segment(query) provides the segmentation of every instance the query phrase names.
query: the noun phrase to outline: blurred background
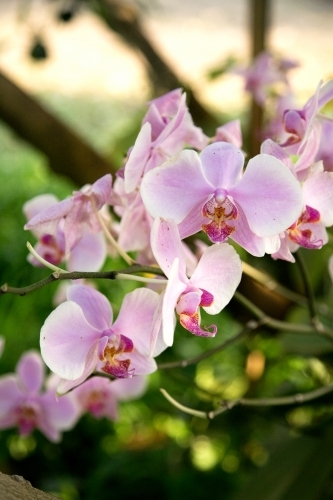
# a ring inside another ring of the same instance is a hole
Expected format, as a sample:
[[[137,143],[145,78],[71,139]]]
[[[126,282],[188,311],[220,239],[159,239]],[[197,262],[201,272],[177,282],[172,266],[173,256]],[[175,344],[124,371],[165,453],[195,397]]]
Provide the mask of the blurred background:
[[[290,71],[290,82],[301,108],[320,82],[333,77],[333,3],[329,0],[204,0],[145,0],[131,2],[118,0],[0,0],[0,280],[19,287],[43,278],[48,273],[28,265],[22,204],[37,194],[51,192],[62,198],[84,184],[119,168],[128,148],[134,143],[148,100],[179,86],[185,87],[195,123],[213,136],[216,126],[236,118],[241,118],[245,141],[249,141],[251,98],[244,90],[244,80],[230,68],[248,65],[257,53],[266,48],[278,56],[297,60],[300,66]],[[163,387],[188,406],[209,411],[217,398],[262,397],[293,394],[310,390],[332,381],[332,345],[315,336],[304,337],[261,330],[213,357],[185,369],[162,370],[150,377],[149,390],[141,400],[122,404],[118,422],[84,416],[74,430],[64,434],[61,444],[50,443],[37,431],[27,438],[20,438],[15,429],[0,432],[0,471],[24,476],[34,486],[66,500],[150,499],[177,500],[187,495],[196,500],[213,493],[226,500],[328,500],[333,498],[333,405],[329,396],[310,405],[275,408],[236,408],[210,422],[181,413],[164,399],[158,389]],[[55,285],[25,297],[2,296],[0,302],[1,332],[7,341],[0,363],[0,374],[12,372],[23,351],[38,347],[39,330],[51,309]],[[326,269],[331,249],[326,247],[310,256],[304,252],[314,287],[323,307],[332,305],[332,288]],[[268,272],[299,294],[305,293],[297,268],[290,264],[241,256]],[[207,350],[207,339],[195,338],[178,329],[175,346],[162,355],[161,362],[193,357]],[[209,341],[209,349],[235,335],[249,317],[234,303],[218,317],[219,335]],[[300,322],[309,320],[305,308],[276,303],[273,296],[271,305],[278,317]],[[119,309],[122,294],[109,284],[99,283],[100,290],[107,294],[115,310]],[[114,269],[122,263],[108,261],[105,269]]]

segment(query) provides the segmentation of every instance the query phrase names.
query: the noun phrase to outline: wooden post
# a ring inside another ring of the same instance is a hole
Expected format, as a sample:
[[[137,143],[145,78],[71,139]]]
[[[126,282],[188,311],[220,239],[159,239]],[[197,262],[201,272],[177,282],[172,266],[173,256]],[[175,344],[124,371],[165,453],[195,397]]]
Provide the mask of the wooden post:
[[[267,38],[269,19],[270,0],[250,0],[250,18],[251,40],[251,52],[252,60],[261,52],[267,49]],[[261,140],[260,133],[263,127],[263,108],[252,99],[250,115],[249,130],[249,149],[250,157],[257,155],[260,151]]]

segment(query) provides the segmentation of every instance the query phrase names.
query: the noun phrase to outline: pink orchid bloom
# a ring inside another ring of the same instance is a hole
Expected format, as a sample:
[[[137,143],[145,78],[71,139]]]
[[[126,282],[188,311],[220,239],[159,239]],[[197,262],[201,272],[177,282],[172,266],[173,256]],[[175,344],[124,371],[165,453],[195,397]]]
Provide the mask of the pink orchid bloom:
[[[141,192],[143,201],[151,216],[174,220],[179,226],[181,238],[194,234],[202,228],[214,243],[221,243],[231,237],[253,255],[262,256],[267,251],[277,251],[276,244],[271,245],[273,240],[296,220],[302,209],[302,195],[299,183],[284,164],[272,156],[261,154],[250,160],[243,174],[244,154],[232,144],[221,142],[216,142],[205,148],[199,156],[195,151],[185,150],[171,161],[147,173],[142,181]]]
[[[287,148],[291,154],[299,154],[302,150],[307,139],[312,129],[314,123],[318,122],[318,115],[323,107],[330,101],[333,99],[333,80],[329,80],[326,84],[322,86],[322,81],[320,81],[315,93],[307,102],[301,110],[289,109],[284,112],[284,126],[286,131],[290,134],[286,141],[280,146]],[[324,116],[320,115],[320,121],[325,120]]]
[[[195,126],[186,105],[186,93],[182,94],[181,89],[177,89],[165,95],[150,102],[148,111],[142,122],[142,127],[135,143],[129,152],[129,156],[124,168],[125,191],[129,193],[138,188],[142,177],[144,173],[163,163],[182,149],[188,145],[200,150],[207,145],[208,139],[203,133],[201,129]]]
[[[243,69],[239,69],[235,71],[245,77],[245,90],[251,93],[256,102],[261,106],[264,106],[266,101],[270,86],[275,83],[282,83],[288,87],[288,81],[286,77],[286,72],[293,68],[298,66],[297,62],[289,60],[282,60],[280,61],[273,57],[272,54],[266,52],[262,52],[255,58],[250,67]]]
[[[139,398],[146,391],[147,385],[147,378],[143,376],[139,376],[123,379],[117,379],[112,381],[101,377],[95,376],[74,389],[71,394],[76,401],[81,413],[89,412],[97,419],[104,417],[114,420],[118,420],[118,402],[122,401],[126,401]]]
[[[0,429],[18,426],[21,436],[28,436],[36,427],[51,441],[56,442],[60,441],[62,431],[71,429],[76,423],[78,416],[78,409],[71,396],[67,395],[57,399],[55,387],[48,387],[44,393],[42,389],[44,381],[44,365],[38,352],[28,351],[19,360],[15,374],[0,376]]]
[[[41,330],[40,341],[42,357],[51,370],[63,379],[58,386],[58,392],[63,393],[83,382],[94,370],[101,371],[118,378],[123,378],[147,374],[157,370],[156,362],[150,355],[150,334],[155,313],[159,300],[159,295],[151,290],[140,288],[126,295],[116,321],[113,323],[113,313],[109,302],[104,295],[88,286],[74,285],[67,290],[67,301],[59,305],[46,320]],[[166,346],[159,341],[152,355],[157,356]]]
[[[328,240],[328,236],[325,228],[333,225],[333,174],[329,172],[324,172],[322,162],[313,163],[318,150],[320,129],[315,123],[314,126],[305,144],[303,151],[294,165],[289,156],[282,147],[270,140],[265,141],[262,145],[262,151],[273,155],[283,162],[294,174],[301,182],[303,202],[303,209],[299,216],[290,227],[280,234],[281,245],[277,252],[272,252],[272,257],[294,262],[295,260],[292,254],[300,247],[311,249],[320,249]]]
[[[90,233],[96,234],[102,230],[96,214],[109,200],[111,189],[111,175],[107,174],[90,186],[86,186],[80,191],[74,192],[72,197],[69,198],[52,205],[36,214],[24,227],[25,229],[35,231],[41,234],[54,236],[57,232],[58,225],[63,219],[63,225],[62,229],[65,239],[65,254],[67,255],[77,244],[84,235],[86,230]]]
[[[201,328],[200,323],[200,306],[209,314],[218,314],[230,301],[241,279],[242,269],[240,258],[234,249],[229,244],[213,245],[204,251],[195,270],[190,279],[186,275],[186,258],[175,221],[158,218],[154,222],[151,237],[151,246],[156,259],[160,267],[169,279],[163,298],[162,313],[163,335],[164,342],[168,345],[172,345],[173,341],[174,327],[173,317],[175,308],[180,320],[181,325],[195,335],[210,337],[215,336],[217,329],[215,325]]]
[[[107,253],[106,243],[103,232],[91,233],[85,227],[83,236],[72,249],[67,256],[65,252],[65,238],[64,231],[65,219],[63,218],[59,221],[54,235],[41,233],[37,228],[31,232],[39,239],[34,248],[38,254],[48,262],[54,265],[57,265],[65,261],[67,262],[67,269],[70,271],[96,271],[101,268],[105,260]],[[58,199],[54,195],[48,194],[37,196],[25,203],[23,207],[23,211],[28,221],[42,212],[54,206],[58,203]],[[31,264],[35,266],[43,266],[33,255],[29,254],[28,259]]]

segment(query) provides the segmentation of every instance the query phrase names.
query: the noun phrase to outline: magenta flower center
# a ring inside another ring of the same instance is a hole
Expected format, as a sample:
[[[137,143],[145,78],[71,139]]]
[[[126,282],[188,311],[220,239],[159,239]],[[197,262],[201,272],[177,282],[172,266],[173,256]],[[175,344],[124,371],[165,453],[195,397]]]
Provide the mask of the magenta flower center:
[[[102,361],[106,362],[102,369],[103,371],[118,378],[127,378],[132,376],[134,372],[134,369],[128,370],[131,362],[130,359],[123,359],[123,354],[132,352],[134,349],[134,344],[129,338],[123,335],[117,335],[110,330],[102,333],[108,333],[109,340],[104,350]]]
[[[85,407],[90,413],[96,417],[99,417],[102,413],[104,409],[105,405],[105,401],[107,397],[105,391],[99,390],[93,390],[95,391],[91,391],[84,402]]]
[[[40,239],[42,246],[43,250],[42,257],[48,262],[54,265],[58,264],[63,261],[64,256],[64,252],[59,246],[54,236],[48,234],[44,234]]]
[[[313,233],[308,224],[314,224],[320,222],[320,213],[315,209],[306,205],[301,215],[298,219],[287,231],[288,236],[290,240],[299,245],[305,248],[314,249],[321,248],[323,244],[323,240],[317,240],[313,238]]]
[[[207,224],[203,224],[202,229],[208,236],[213,243],[220,243],[226,240],[235,230],[233,223],[233,221],[237,219],[238,215],[238,211],[236,207],[227,196],[223,196],[219,194],[215,194],[203,207],[202,214],[211,221]]]
[[[214,296],[208,291],[201,289],[197,289],[194,287],[190,287],[182,294],[181,294],[177,302],[176,310],[179,315],[179,318],[181,325],[195,335],[209,337],[215,336],[218,328],[214,325],[201,328],[200,323],[200,312],[199,307],[209,307],[214,301]]]
[[[22,436],[28,436],[38,424],[38,409],[36,405],[27,403],[17,408],[16,412],[17,418],[17,424],[19,428],[19,431]]]

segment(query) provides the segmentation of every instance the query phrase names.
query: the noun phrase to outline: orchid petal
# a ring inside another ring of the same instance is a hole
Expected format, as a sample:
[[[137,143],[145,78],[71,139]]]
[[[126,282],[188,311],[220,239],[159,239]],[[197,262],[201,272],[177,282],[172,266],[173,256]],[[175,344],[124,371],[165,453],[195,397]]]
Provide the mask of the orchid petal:
[[[113,315],[112,309],[108,300],[103,294],[96,290],[85,285],[73,285],[67,289],[67,299],[74,302],[80,306],[87,322],[95,328],[102,331],[108,329],[112,323]]]
[[[39,354],[35,351],[29,351],[24,354],[20,359],[17,366],[16,370],[20,378],[20,382],[26,392],[31,393],[36,393],[40,391],[42,387],[44,381],[45,371],[43,362]]]
[[[50,315],[46,320],[41,330],[40,339],[41,353],[44,360],[51,370],[62,378],[70,380],[74,380],[80,377],[83,373],[89,356],[97,360],[97,355],[96,351],[101,334],[101,332],[89,324],[80,306],[74,302],[69,301],[59,305]]]
[[[87,231],[85,231],[82,238],[72,250],[68,260],[68,271],[85,271],[89,272],[98,271],[103,266],[107,253],[107,249],[105,239],[103,232],[99,232],[94,234]]]
[[[189,150],[184,150],[178,156],[162,165],[150,171],[144,176],[141,187],[141,192],[143,201],[149,213],[155,218],[159,216],[168,219],[174,219],[176,223],[181,222],[198,202],[202,200],[202,205],[207,198],[215,189],[206,181],[202,171],[200,159],[195,151]]]
[[[177,226],[175,222],[171,220],[167,221],[157,216],[153,224],[151,234],[151,246],[155,259],[166,276],[168,277],[175,258],[179,258],[179,267],[180,279],[186,282],[186,261]]]
[[[128,193],[132,192],[138,186],[143,173],[151,151],[151,124],[148,122],[142,126],[125,166],[124,177],[125,192]]]
[[[228,304],[240,282],[242,273],[242,266],[239,256],[231,245],[226,244],[214,245],[207,248],[203,254],[195,271],[190,280],[191,284],[207,291],[214,296],[214,301],[212,305],[208,307],[204,307],[204,310],[210,314],[217,314]]]
[[[149,289],[143,288],[139,288],[129,293],[124,298],[121,309],[117,318],[112,327],[115,334],[127,337],[133,341],[136,350],[141,354],[146,356],[150,356],[150,345],[154,314],[158,306],[159,299],[159,295],[155,292]]]
[[[58,224],[61,218],[66,216],[72,208],[74,203],[73,198],[68,198],[53,205],[34,216],[24,227],[24,229],[38,231],[39,233],[50,234],[55,234]]]
[[[119,379],[112,381],[109,389],[119,401],[127,401],[127,400],[141,397],[147,389],[148,383],[147,377],[143,376],[133,376],[135,377],[124,379]]]
[[[179,276],[179,260],[180,259],[176,258],[171,268],[169,276],[169,280],[165,291],[163,303],[162,314],[163,340],[167,346],[171,346],[173,342],[174,332],[175,327],[174,318],[174,310],[176,306],[177,301],[181,294],[186,288],[186,284],[180,281]]]
[[[59,202],[58,198],[52,194],[44,194],[36,196],[27,202],[23,205],[23,212],[27,220],[29,221],[34,217],[41,212],[46,210]]]
[[[302,186],[304,199],[307,205],[316,209],[320,212],[321,220],[326,227],[333,225],[333,173],[329,172],[321,172],[309,176]]]
[[[208,146],[200,153],[200,157],[202,164],[202,170],[207,181],[216,188],[227,188],[235,184],[240,177],[244,163],[244,155],[241,150],[232,144],[225,142],[217,142]]]
[[[5,375],[0,378],[0,419],[8,415],[18,403],[22,397],[22,392],[19,387],[17,377],[14,375]]]
[[[243,210],[248,222],[250,229],[257,235],[262,237],[275,235],[283,231],[287,228],[299,217],[303,206],[301,188],[299,183],[285,165],[274,157],[265,154],[261,154],[250,160],[243,176],[239,183],[228,191],[231,194]]]

